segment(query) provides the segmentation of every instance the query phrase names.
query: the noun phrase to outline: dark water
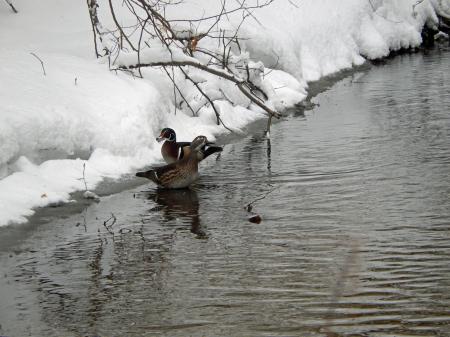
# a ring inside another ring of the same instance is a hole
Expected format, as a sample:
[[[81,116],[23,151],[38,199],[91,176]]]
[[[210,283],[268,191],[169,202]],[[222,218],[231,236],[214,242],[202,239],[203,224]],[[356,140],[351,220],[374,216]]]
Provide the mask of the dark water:
[[[5,249],[0,249],[0,335],[13,336],[400,336],[450,336],[450,50],[435,50],[430,53],[399,56],[367,71],[355,73],[316,98],[320,105],[304,115],[292,116],[273,127],[271,145],[263,137],[252,135],[228,145],[220,157],[203,164],[200,183],[191,191],[158,191],[147,185],[106,197],[77,214],[0,230]],[[249,223],[247,217],[258,213],[264,220],[259,224]],[[244,206],[258,197],[263,198],[253,204],[253,214],[244,210]]]

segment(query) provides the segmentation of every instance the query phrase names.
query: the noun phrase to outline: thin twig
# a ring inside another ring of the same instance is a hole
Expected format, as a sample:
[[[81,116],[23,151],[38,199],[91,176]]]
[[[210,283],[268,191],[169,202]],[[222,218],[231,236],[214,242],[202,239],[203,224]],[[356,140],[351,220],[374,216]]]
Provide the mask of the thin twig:
[[[83,175],[82,179],[84,183],[85,187],[85,191],[88,191],[87,184],[85,177],[85,172],[86,164],[84,161],[83,166]]]
[[[174,103],[175,103],[174,106],[174,113],[176,116],[177,107],[177,103],[176,105],[177,100],[177,96],[176,93],[177,93],[176,89],[177,89],[175,85],[175,76],[174,69],[173,67],[171,68],[172,72],[172,78],[174,86],[173,87]]]
[[[36,58],[36,59],[40,61],[42,68],[44,76],[46,76],[46,73],[43,61],[34,53],[32,52],[29,53]]]
[[[194,110],[187,100],[185,96],[183,94],[181,90],[176,83],[174,78],[172,78],[172,77],[168,71],[167,71],[166,67],[163,67],[163,68],[167,75],[170,79],[185,103],[186,103],[188,107],[191,111],[194,117],[196,116],[196,114]],[[175,103],[176,105],[176,100]]]
[[[262,3],[258,2],[254,5],[243,7],[241,4],[240,6],[230,10],[221,13],[221,15],[223,15],[228,16],[228,15],[239,11],[246,10],[254,9],[258,9],[269,6],[274,0],[269,0]],[[202,17],[198,19],[177,19],[167,20],[170,22],[195,22],[206,21],[208,20],[217,18],[218,14],[217,14],[206,17]]]
[[[137,52],[138,51],[133,45],[125,33],[120,25],[117,20],[111,0],[109,0],[109,5],[112,16],[113,19],[117,27],[121,34],[126,40],[132,49]]]
[[[182,67],[179,67],[179,68],[185,76],[197,89],[202,95],[204,97],[208,100],[211,106],[215,113],[217,121],[217,125],[223,124],[224,128],[226,129],[232,133],[234,133],[234,131],[225,125],[223,121],[220,116],[220,114],[215,105],[213,101],[202,89],[199,84],[192,79],[185,71]]]
[[[300,7],[291,0],[288,0],[288,2],[292,5],[297,8],[298,8]]]
[[[10,0],[5,0],[8,5],[10,6],[13,11],[13,12],[17,14],[18,12],[16,8],[14,6]]]

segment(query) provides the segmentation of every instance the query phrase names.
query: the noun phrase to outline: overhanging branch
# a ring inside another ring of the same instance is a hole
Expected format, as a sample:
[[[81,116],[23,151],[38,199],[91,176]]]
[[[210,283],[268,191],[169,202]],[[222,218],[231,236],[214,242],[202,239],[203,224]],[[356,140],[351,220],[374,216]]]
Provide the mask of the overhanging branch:
[[[262,109],[266,112],[271,116],[277,118],[281,117],[280,113],[270,108],[249,92],[245,87],[246,81],[243,80],[236,77],[235,76],[221,70],[208,67],[198,62],[185,60],[187,61],[161,61],[157,62],[141,63],[127,66],[123,65],[120,65],[116,68],[121,69],[138,69],[144,67],[176,67],[191,66],[198,69],[228,80],[236,84],[239,90],[253,103]]]

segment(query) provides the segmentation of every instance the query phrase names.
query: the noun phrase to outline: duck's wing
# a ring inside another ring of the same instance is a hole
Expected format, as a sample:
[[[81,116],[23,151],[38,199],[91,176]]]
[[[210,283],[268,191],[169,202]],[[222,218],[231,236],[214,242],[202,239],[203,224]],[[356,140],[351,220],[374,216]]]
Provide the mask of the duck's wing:
[[[158,180],[158,184],[162,186],[172,188],[177,188],[186,187],[190,184],[183,185],[187,182],[192,180],[188,177],[196,175],[198,168],[196,160],[191,160],[190,157],[185,157],[177,162],[172,164],[157,168],[156,173]]]
[[[141,177],[146,178],[151,180],[157,184],[160,184],[162,181],[162,177],[165,176],[172,175],[170,174],[172,171],[176,171],[177,165],[176,163],[172,163],[167,165],[158,167],[154,167],[148,171],[138,172],[136,174],[137,177]]]
[[[179,147],[183,147],[190,146],[191,142],[178,142],[176,143]]]
[[[178,156],[178,160],[188,157],[189,153],[190,155],[191,150],[190,145],[192,144],[189,142],[177,142],[178,147],[179,151]]]

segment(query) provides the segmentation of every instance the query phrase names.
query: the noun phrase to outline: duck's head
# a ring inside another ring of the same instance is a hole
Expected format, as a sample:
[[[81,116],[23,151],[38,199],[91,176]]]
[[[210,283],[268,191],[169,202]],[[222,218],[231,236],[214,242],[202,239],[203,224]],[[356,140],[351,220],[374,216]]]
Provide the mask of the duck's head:
[[[198,151],[204,146],[207,144],[207,138],[204,136],[198,136],[192,141],[190,146],[193,151]]]
[[[155,139],[159,142],[166,140],[171,142],[175,142],[176,140],[176,134],[174,130],[170,128],[165,128],[161,130],[160,136]]]

